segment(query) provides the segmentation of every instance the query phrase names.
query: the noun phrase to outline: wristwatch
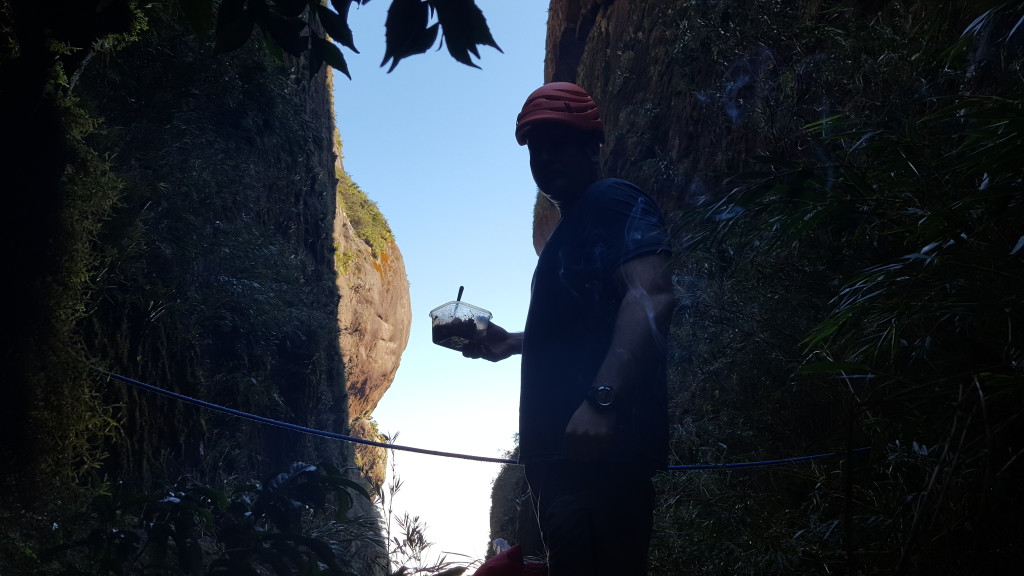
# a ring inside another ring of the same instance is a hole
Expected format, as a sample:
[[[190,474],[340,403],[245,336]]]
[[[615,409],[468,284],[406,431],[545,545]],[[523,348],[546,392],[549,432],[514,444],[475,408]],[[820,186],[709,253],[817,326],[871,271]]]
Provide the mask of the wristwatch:
[[[588,395],[588,399],[598,406],[604,408],[609,407],[613,404],[615,397],[615,392],[613,387],[601,385],[603,386],[591,387],[589,390]]]

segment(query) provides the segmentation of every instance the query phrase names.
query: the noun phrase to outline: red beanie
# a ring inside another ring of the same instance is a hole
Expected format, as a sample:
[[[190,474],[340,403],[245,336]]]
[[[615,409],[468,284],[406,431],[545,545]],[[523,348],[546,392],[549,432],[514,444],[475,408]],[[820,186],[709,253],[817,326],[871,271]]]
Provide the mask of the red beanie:
[[[527,99],[517,119],[516,138],[520,145],[527,144],[529,127],[542,123],[558,123],[574,127],[584,131],[595,133],[603,143],[603,125],[596,104],[587,92],[575,84],[564,82],[552,82],[544,85],[533,92]]]

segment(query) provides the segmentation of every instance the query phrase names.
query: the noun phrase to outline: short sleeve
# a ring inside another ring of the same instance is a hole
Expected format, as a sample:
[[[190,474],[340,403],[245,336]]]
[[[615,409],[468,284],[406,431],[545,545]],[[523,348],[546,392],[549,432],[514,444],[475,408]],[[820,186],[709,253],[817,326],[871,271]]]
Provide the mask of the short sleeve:
[[[588,192],[587,209],[588,231],[594,236],[587,239],[606,270],[615,269],[632,259],[645,255],[670,252],[669,240],[661,212],[654,200],[640,189],[627,181],[616,179],[608,179],[597,182]]]

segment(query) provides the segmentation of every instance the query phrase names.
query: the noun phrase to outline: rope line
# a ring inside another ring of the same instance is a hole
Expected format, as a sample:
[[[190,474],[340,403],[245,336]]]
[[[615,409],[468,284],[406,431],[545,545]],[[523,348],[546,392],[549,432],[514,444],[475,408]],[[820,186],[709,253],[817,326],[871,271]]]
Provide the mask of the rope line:
[[[503,458],[479,456],[433,450],[374,441],[280,421],[230,408],[167,390],[121,375],[100,370],[108,377],[154,393],[208,409],[281,428],[321,437],[384,448],[429,455],[503,464],[519,464],[518,460]],[[665,470],[674,471],[732,469],[783,465],[842,456],[844,453],[833,452],[799,457],[762,461],[713,464],[677,465],[668,466]],[[870,452],[870,446],[849,450],[850,455]]]
[[[688,470],[705,470],[729,468],[744,468],[770,466],[803,462],[820,459],[825,459],[845,455],[864,454],[870,452],[871,447],[860,447],[862,448],[853,449],[846,453],[838,453],[836,452],[805,456],[764,461],[731,463],[713,464],[678,465],[668,466],[667,470],[671,471]]]
[[[379,447],[437,456],[450,457],[487,462],[515,464],[519,461],[509,459],[459,454],[379,442],[369,440],[302,426],[244,412],[180,394],[113,373],[103,372],[109,377],[155,393],[202,407],[243,418],[282,428],[322,437]]]

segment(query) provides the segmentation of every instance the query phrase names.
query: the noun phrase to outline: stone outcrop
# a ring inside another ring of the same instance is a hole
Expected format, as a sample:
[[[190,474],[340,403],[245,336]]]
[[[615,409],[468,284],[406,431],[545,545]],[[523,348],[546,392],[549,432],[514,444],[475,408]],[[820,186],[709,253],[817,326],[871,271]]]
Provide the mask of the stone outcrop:
[[[365,444],[355,444],[354,449],[354,458],[355,464],[361,472],[363,477],[369,484],[371,488],[370,493],[376,502],[376,491],[380,489],[386,481],[387,463],[387,450],[379,447]],[[350,435],[359,438],[376,442],[389,442],[388,438],[379,432],[373,419],[357,418],[350,425]]]
[[[990,413],[983,430],[959,423],[967,405],[959,383],[972,379],[979,399],[987,395],[985,379],[998,373],[1000,395],[1020,366],[980,350],[1015,349],[1008,336],[982,329],[990,312],[994,327],[1010,321],[1010,309],[994,303],[1013,292],[978,276],[990,272],[1008,279],[1006,253],[1021,248],[1017,207],[1021,206],[1019,162],[999,162],[1020,155],[999,145],[1015,141],[1004,128],[1021,116],[1022,3],[930,2],[699,2],[680,0],[551,0],[544,80],[576,82],[595,98],[606,124],[602,161],[607,174],[636,182],[664,208],[676,248],[672,272],[679,300],[670,345],[669,389],[673,428],[672,457],[696,463],[721,448],[750,457],[781,451],[803,452],[811,442],[870,443],[889,452],[853,469],[849,462],[835,468],[846,488],[826,496],[819,485],[703,476],[698,486],[683,475],[663,475],[660,488],[673,497],[660,508],[651,551],[652,574],[680,574],[718,565],[722,574],[758,570],[763,557],[787,558],[775,568],[792,574],[836,570],[885,571],[895,566],[908,573],[942,572],[952,566],[1003,566],[1019,553],[1020,485],[1009,478],[1021,471],[1009,448],[998,452],[981,446],[1019,445],[1020,430]],[[939,460],[947,454],[985,464],[942,469],[945,483],[958,489],[944,493],[942,512],[915,511],[909,523],[904,503],[931,487],[929,476],[900,472],[898,452],[918,452],[890,439],[928,436],[943,447],[921,449]],[[792,536],[821,521],[823,510],[847,510],[854,490],[860,502],[893,502],[873,509],[870,526],[835,518],[848,532],[813,551]],[[505,470],[495,483],[491,538],[513,533],[521,487]],[[813,362],[857,359],[872,397],[870,403],[843,378],[804,371]],[[534,243],[539,248],[550,234],[555,209],[539,197],[534,216]],[[997,204],[988,204],[1000,165],[1009,166]],[[893,270],[898,283],[861,284],[881,270]],[[901,330],[898,344],[870,349],[896,326]],[[962,251],[940,257],[921,254],[947,242]],[[774,502],[763,518],[741,502]],[[981,469],[999,470],[1006,483],[974,474]],[[999,266],[981,266],[997,245]],[[727,552],[721,542],[738,540],[747,544]],[[960,310],[961,294],[970,294],[971,311]],[[962,546],[966,525],[976,546]],[[716,519],[695,530],[692,518]],[[783,520],[776,509],[800,510]],[[927,400],[910,391],[929,389]],[[940,213],[942,226],[929,227]],[[984,154],[971,147],[983,141]]]
[[[583,54],[588,36],[598,17],[608,5],[612,4],[614,0],[569,0],[561,1],[555,0],[550,3],[549,11],[544,72],[546,82],[558,81],[575,82],[577,69]]]
[[[411,326],[411,308],[408,282],[403,259],[397,244],[391,242],[379,255],[374,255],[371,249],[357,234],[345,213],[339,210],[334,229],[336,249],[343,257],[346,269],[338,277],[338,288],[340,293],[339,322],[342,353],[344,360],[350,423],[370,415],[394,379],[401,357],[409,338]]]
[[[334,227],[338,291],[340,295],[338,314],[341,349],[344,363],[350,434],[355,437],[377,442],[387,441],[377,431],[370,415],[393,381],[410,335],[411,325],[411,308],[408,282],[401,252],[393,239],[374,250],[359,234],[345,210],[343,202],[339,202]],[[371,486],[371,494],[385,483],[387,455],[383,448],[359,444],[354,447],[355,464]],[[339,153],[335,171],[345,177]],[[351,185],[343,181],[342,186]]]

